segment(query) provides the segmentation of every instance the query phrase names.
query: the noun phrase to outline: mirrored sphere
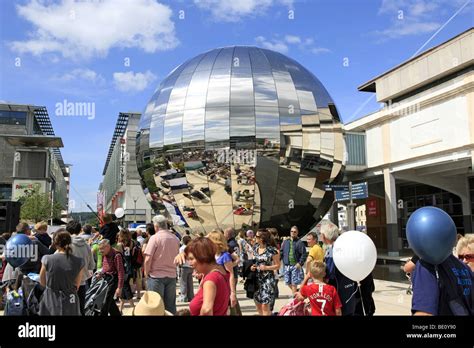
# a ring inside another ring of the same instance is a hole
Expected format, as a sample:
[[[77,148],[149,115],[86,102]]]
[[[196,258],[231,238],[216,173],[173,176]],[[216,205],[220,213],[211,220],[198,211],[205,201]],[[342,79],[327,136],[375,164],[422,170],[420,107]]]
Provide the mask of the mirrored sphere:
[[[325,192],[323,185],[338,182],[342,179],[344,146],[340,119],[333,101],[320,81],[308,70],[292,59],[275,51],[249,46],[234,46],[215,49],[201,54],[178,66],[161,82],[148,103],[140,121],[140,129],[137,135],[137,164],[144,191],[155,213],[164,213],[178,226],[205,233],[217,228],[254,229],[258,227],[276,227],[281,234],[288,234],[291,226],[296,224],[304,234],[319,221],[331,207],[334,197],[333,192]]]

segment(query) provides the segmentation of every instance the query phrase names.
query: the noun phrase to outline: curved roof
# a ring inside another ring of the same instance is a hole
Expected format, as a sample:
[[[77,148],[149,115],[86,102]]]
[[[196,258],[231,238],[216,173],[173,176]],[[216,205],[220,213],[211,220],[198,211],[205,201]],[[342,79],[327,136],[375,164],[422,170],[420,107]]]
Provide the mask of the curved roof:
[[[159,115],[186,117],[181,114],[185,111],[226,107],[263,107],[278,108],[281,117],[290,117],[294,115],[314,114],[320,108],[328,108],[333,102],[327,91],[318,79],[308,70],[294,60],[280,53],[269,50],[251,46],[230,46],[211,50],[193,57],[177,67],[164,79],[156,90],[145,110],[140,124],[141,128],[150,128],[150,123]]]

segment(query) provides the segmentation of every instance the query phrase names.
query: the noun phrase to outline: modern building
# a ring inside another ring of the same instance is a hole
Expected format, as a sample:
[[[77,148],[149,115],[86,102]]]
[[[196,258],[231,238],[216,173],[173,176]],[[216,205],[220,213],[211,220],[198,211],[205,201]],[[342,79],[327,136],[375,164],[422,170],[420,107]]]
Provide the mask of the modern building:
[[[345,125],[345,135],[347,151],[345,180],[355,182],[367,181],[369,186],[369,199],[356,202],[360,205],[366,204],[366,220],[368,233],[374,240],[378,248],[385,249],[394,256],[407,246],[406,233],[406,223],[412,212],[423,206],[436,206],[447,212],[453,219],[460,234],[471,233],[473,228],[474,190],[473,162],[474,158],[474,28],[470,29],[422,53],[377,76],[359,87],[360,92],[373,93],[379,103],[384,104],[381,109]]]
[[[125,211],[124,223],[127,224],[136,222],[139,223],[151,222],[152,210],[146,198],[140,183],[140,177],[137,170],[136,157],[136,141],[138,126],[141,114],[139,113],[119,113],[109,150],[103,171],[103,180],[99,187],[98,200],[97,204],[99,216],[105,213],[114,213],[117,208],[123,208]]]
[[[60,150],[63,146],[62,139],[55,134],[46,108],[42,106],[5,104],[0,104],[0,201],[17,201],[22,195],[33,190],[48,194],[53,201],[61,205],[63,212],[62,218],[67,219],[69,197],[69,167],[64,162]]]

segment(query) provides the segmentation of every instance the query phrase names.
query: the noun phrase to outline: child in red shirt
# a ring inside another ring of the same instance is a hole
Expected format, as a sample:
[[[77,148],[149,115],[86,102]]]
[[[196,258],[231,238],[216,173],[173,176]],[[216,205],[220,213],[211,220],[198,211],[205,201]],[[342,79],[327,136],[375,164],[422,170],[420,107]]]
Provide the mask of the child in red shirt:
[[[341,316],[342,311],[341,310],[342,304],[335,288],[331,285],[324,283],[323,279],[326,274],[326,266],[324,262],[316,261],[312,261],[310,268],[310,272],[306,274],[301,291],[295,296],[300,300],[304,300],[305,298],[309,298],[312,311],[312,316]],[[311,277],[313,281],[310,285],[306,285]]]

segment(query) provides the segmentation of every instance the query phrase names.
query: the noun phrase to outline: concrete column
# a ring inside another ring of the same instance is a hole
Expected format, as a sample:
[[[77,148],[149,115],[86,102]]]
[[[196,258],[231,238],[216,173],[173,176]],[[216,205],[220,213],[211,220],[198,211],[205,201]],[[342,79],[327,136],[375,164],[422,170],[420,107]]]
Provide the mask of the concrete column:
[[[146,223],[152,222],[152,209],[146,209]]]
[[[473,233],[472,226],[471,204],[470,193],[469,180],[466,176],[465,181],[465,189],[466,195],[460,196],[462,201],[463,217],[464,233]]]
[[[386,212],[387,234],[387,240],[388,254],[391,256],[399,256],[399,239],[398,235],[397,212],[396,191],[395,178],[390,172],[388,168],[383,170],[384,178],[385,200]]]
[[[355,203],[348,203],[347,206],[347,221],[348,229],[350,230],[354,230],[356,229],[356,225],[355,210],[357,206]]]

